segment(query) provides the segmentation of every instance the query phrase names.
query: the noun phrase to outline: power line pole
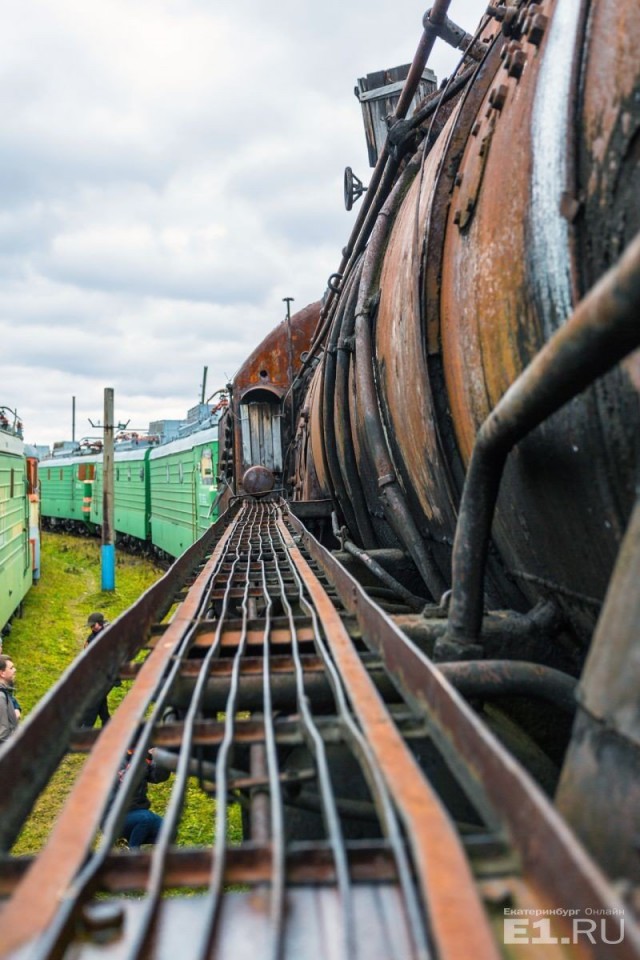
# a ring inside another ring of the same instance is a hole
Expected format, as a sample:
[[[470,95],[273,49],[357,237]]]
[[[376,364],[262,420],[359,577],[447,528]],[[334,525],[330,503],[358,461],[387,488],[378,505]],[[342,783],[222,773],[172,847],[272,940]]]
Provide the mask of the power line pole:
[[[103,507],[102,530],[101,565],[101,581],[102,591],[115,591],[115,543],[113,519],[114,515],[114,388],[104,388],[103,467]]]

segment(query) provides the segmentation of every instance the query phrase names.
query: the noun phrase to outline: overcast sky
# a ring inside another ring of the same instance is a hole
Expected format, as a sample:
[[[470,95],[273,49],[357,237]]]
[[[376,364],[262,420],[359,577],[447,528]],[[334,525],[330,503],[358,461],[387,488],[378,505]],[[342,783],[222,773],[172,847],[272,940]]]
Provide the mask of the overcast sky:
[[[284,315],[283,296],[295,297],[294,310],[322,296],[328,275],[336,269],[355,216],[343,210],[342,171],[350,164],[366,184],[369,176],[360,107],[352,91],[358,76],[411,61],[421,33],[422,4],[411,0],[312,3],[305,0],[24,0],[3,4],[0,59],[0,404],[19,410],[28,442],[48,444],[71,436],[71,396],[76,396],[76,438],[93,433],[87,419],[102,420],[104,386],[115,388],[116,418],[142,429],[153,419],[182,417],[199,399],[204,365],[208,366],[207,395],[225,384],[251,350]],[[485,0],[453,0],[450,16],[472,31],[486,6]],[[430,63],[440,79],[452,69],[456,56],[440,43]]]

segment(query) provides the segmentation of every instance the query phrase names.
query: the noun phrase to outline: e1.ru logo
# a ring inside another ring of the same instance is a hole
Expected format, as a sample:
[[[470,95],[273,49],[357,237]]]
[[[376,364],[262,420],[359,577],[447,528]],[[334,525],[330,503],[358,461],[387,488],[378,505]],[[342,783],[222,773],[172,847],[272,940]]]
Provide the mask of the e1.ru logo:
[[[552,933],[551,920],[547,917],[533,921],[524,916],[504,918],[504,944],[550,945],[555,944],[576,944],[585,938],[591,943],[620,944],[624,939],[624,919],[610,916],[601,917],[597,920],[590,917],[573,917],[567,920],[571,927],[571,936],[563,935],[555,937]]]

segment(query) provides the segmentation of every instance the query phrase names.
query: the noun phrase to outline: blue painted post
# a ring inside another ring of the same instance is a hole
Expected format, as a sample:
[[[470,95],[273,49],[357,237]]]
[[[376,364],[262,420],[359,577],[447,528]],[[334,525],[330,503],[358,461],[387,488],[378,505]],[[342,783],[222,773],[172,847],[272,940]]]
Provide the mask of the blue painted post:
[[[113,544],[103,544],[101,548],[101,589],[104,591],[111,591],[115,590],[115,548]]]

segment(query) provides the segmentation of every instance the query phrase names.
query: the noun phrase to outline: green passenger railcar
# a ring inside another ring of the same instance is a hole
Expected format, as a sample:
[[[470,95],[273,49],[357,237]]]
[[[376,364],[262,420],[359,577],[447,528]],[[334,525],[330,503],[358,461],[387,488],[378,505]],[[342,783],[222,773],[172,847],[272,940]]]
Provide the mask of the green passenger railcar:
[[[155,448],[149,454],[151,494],[151,536],[154,546],[173,556],[178,556],[202,535],[217,516],[216,503],[217,488],[216,479],[218,452],[218,427],[214,426]]]
[[[41,461],[39,473],[41,490],[41,513],[44,518],[50,518],[52,526],[71,526],[75,524],[89,526],[97,457],[93,454],[55,457]]]
[[[29,534],[29,513],[30,505],[28,493],[27,464],[22,438],[0,428],[0,630],[4,627],[20,605],[31,585],[33,572],[32,551]]]
[[[113,525],[118,538],[125,540],[132,538],[141,541],[148,541],[150,537],[150,488],[148,459],[152,448],[147,445],[124,451],[116,451],[114,458],[114,516]],[[103,456],[98,456],[96,466],[96,476],[91,507],[91,521],[98,527],[102,526],[103,503]]]

